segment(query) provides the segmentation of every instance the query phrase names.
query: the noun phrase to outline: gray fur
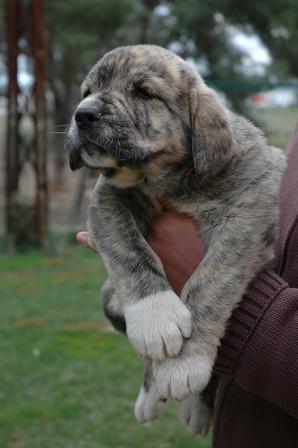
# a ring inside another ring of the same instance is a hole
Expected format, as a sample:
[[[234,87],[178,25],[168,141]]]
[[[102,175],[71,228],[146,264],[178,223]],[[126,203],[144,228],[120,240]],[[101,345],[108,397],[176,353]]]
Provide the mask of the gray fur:
[[[89,212],[89,230],[94,247],[102,256],[126,320],[128,336],[139,353],[152,358],[154,376],[160,396],[180,399],[190,393],[202,391],[208,383],[220,340],[224,335],[228,319],[252,279],[273,258],[273,239],[278,218],[278,195],[281,178],[285,165],[285,158],[281,150],[268,146],[261,132],[248,120],[229,111],[220,102],[216,94],[206,86],[200,76],[180,58],[164,49],[152,46],[121,47],[107,54],[93,67],[82,86],[82,92],[87,94],[77,109],[87,106],[98,107],[100,119],[85,129],[79,130],[73,118],[67,142],[72,168],[80,167],[82,163],[99,170],[102,174],[93,192]],[[207,254],[184,287],[179,301],[172,291],[159,259],[146,242],[152,220],[161,212],[164,200],[179,212],[186,213],[199,223],[201,236],[207,248]],[[188,315],[180,306],[181,300],[192,316],[192,331],[189,338]],[[141,326],[143,315],[147,318]],[[172,310],[167,306],[172,303]]]

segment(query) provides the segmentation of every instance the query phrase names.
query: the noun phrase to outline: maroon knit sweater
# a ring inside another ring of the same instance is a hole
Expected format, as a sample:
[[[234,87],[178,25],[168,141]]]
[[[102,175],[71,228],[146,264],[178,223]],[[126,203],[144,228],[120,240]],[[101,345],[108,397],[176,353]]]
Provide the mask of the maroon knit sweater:
[[[276,245],[276,255],[272,271],[263,272],[257,276],[248,289],[241,303],[232,316],[229,327],[220,347],[215,369],[216,373],[222,374],[217,398],[213,448],[298,448],[298,124],[289,147],[288,167],[283,180],[280,198],[280,230]]]

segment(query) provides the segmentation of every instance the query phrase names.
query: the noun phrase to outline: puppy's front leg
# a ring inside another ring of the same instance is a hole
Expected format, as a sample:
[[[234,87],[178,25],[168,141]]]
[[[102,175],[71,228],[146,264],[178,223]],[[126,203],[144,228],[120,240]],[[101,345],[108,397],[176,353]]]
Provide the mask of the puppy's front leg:
[[[155,212],[153,206],[137,191],[133,189],[121,190],[114,187],[101,180],[96,186],[91,201],[89,212],[89,229],[93,244],[103,258],[113,284],[123,301],[123,310],[127,328],[127,335],[131,343],[140,354],[155,360],[161,360],[167,357],[177,356],[181,350],[184,342],[184,337],[189,338],[192,330],[190,312],[172,290],[167,280],[161,263],[159,259],[149,246],[143,235]]]
[[[224,224],[214,229],[207,253],[201,264],[196,269],[182,291],[182,298],[192,312],[193,322],[193,330],[191,338],[186,342],[180,355],[176,358],[154,363],[154,373],[160,396],[165,397],[171,396],[176,399],[181,399],[190,392],[199,392],[205,388],[209,380],[217,352],[217,348],[225,332],[227,322],[235,306],[241,299],[249,283],[264,264],[272,258],[273,252],[271,244],[267,246],[265,235],[268,227],[273,226],[269,215],[261,220],[256,211],[251,217],[241,215],[231,218]]]
[[[158,417],[160,410],[166,404],[166,400],[159,399],[152,369],[152,361],[147,358],[145,360],[144,377],[143,385],[142,383],[134,408],[134,412],[136,420],[142,423],[150,421]],[[126,335],[126,323],[123,314],[121,298],[117,296],[110,280],[107,280],[101,291],[102,300],[105,314],[111,322],[115,329]]]

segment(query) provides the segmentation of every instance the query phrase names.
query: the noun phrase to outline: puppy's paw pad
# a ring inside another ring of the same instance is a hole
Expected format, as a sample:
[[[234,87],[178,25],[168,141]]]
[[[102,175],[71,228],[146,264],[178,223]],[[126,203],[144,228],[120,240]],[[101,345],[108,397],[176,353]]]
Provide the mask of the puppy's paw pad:
[[[190,434],[194,436],[198,435],[205,436],[208,434],[212,416],[212,411],[204,402],[201,397],[197,394],[189,394],[183,401],[179,403],[179,418],[181,422],[185,425],[187,430]]]
[[[188,394],[202,391],[206,386],[210,378],[213,362],[209,357],[196,354],[190,355],[182,355],[175,359],[167,359],[161,362],[154,362],[153,367],[153,371],[159,396],[166,398],[171,397],[178,400],[182,400]]]
[[[191,315],[189,311],[174,292],[169,290],[148,296],[124,307],[124,311],[127,327],[127,334],[130,341],[137,351],[140,354],[154,360],[161,360],[167,357],[174,357],[178,355],[181,350],[184,343],[184,338],[190,337],[192,329]]]
[[[135,404],[134,412],[136,420],[142,423],[148,422],[153,420],[158,417],[160,410],[164,407],[166,403],[164,400],[160,400],[157,391],[155,384],[153,384],[147,392],[143,386],[142,386],[139,393],[137,400]]]

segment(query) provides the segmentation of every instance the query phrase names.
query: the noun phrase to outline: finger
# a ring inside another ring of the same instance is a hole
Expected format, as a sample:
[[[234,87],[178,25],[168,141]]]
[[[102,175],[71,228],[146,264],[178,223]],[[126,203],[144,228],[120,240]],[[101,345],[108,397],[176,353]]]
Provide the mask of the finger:
[[[89,241],[88,232],[84,231],[80,231],[76,236],[77,241],[82,245],[88,249],[94,252],[94,250],[92,246],[90,245]]]

